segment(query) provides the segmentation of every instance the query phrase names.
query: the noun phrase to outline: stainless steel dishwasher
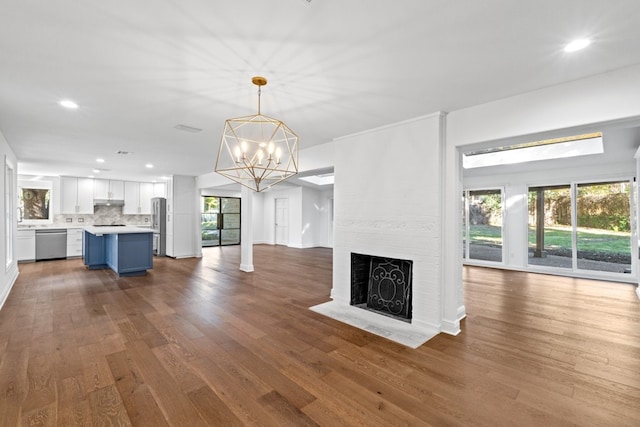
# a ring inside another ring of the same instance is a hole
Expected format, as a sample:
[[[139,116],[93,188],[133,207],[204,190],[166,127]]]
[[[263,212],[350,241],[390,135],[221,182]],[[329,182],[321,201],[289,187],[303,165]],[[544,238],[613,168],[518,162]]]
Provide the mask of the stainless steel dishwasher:
[[[67,236],[67,229],[38,229],[36,232],[36,261],[61,258],[66,258]]]

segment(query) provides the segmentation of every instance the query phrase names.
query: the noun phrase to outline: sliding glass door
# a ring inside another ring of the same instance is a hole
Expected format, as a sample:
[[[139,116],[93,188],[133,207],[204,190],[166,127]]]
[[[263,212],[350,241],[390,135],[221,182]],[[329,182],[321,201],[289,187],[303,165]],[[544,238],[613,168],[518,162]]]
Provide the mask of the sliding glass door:
[[[573,249],[571,213],[571,185],[562,185],[560,186],[530,187],[528,197],[528,259],[529,265],[536,265],[572,269],[572,257]]]
[[[587,183],[529,188],[529,249],[528,264],[533,265],[565,269],[598,271],[627,274],[631,272],[631,192],[632,184],[629,180],[603,183]]]
[[[576,194],[576,230],[577,268],[584,270],[607,271],[626,273],[631,273],[631,231],[630,202],[631,182],[615,182],[613,183],[578,184]]]
[[[240,243],[240,231],[241,225],[240,220],[241,198],[207,196],[202,196],[201,221],[202,247],[211,246],[232,245]]]

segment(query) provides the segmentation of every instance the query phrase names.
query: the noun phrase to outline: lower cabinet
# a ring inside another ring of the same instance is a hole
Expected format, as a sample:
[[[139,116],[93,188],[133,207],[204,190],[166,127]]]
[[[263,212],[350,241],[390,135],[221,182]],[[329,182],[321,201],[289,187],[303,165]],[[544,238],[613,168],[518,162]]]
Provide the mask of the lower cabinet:
[[[16,255],[17,261],[22,262],[35,261],[36,251],[35,233],[35,229],[17,229],[16,250]]]
[[[95,235],[85,230],[84,235],[85,242],[84,253],[84,264],[90,269],[97,269],[110,268],[121,277],[146,275],[148,269],[152,269],[153,265],[152,232],[136,233],[104,234]]]
[[[71,228],[67,230],[67,258],[82,257],[83,231],[83,229],[79,228]]]

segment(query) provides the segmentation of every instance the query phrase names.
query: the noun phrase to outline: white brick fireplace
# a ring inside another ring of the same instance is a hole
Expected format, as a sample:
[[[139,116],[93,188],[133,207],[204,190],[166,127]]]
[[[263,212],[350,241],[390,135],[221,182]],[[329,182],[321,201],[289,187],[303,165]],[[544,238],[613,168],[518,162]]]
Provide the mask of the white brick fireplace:
[[[442,241],[443,165],[444,117],[439,113],[335,140],[335,183],[334,187],[335,217],[332,301],[312,308],[325,315],[415,348],[442,331],[443,315]],[[413,261],[412,316],[410,322],[398,320],[376,313],[351,306],[351,253]]]

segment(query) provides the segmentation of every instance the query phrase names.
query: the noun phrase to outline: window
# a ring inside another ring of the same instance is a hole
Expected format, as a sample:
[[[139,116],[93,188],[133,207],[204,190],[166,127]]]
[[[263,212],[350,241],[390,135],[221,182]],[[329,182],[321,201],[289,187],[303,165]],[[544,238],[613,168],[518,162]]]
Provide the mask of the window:
[[[51,182],[41,181],[20,181],[18,191],[18,221],[23,224],[28,224],[51,223],[52,219],[51,203],[52,197],[52,186]]]
[[[8,269],[12,266],[14,257],[13,258],[14,249],[13,245],[14,237],[14,230],[15,217],[14,213],[15,209],[14,199],[15,201],[14,182],[14,169],[10,163],[6,160],[5,165],[4,194],[4,199],[5,211],[4,215],[5,219],[5,239],[6,269]]]
[[[602,133],[595,133],[571,136],[499,147],[471,152],[463,153],[463,169],[522,163],[544,160],[573,157],[595,154],[600,154],[604,152]]]
[[[465,191],[463,197],[465,202],[463,215],[464,227],[463,231],[464,245],[464,257],[468,260],[478,260],[496,262],[502,262],[503,258],[502,252],[503,244],[502,227],[503,223],[502,190],[498,189]]]

